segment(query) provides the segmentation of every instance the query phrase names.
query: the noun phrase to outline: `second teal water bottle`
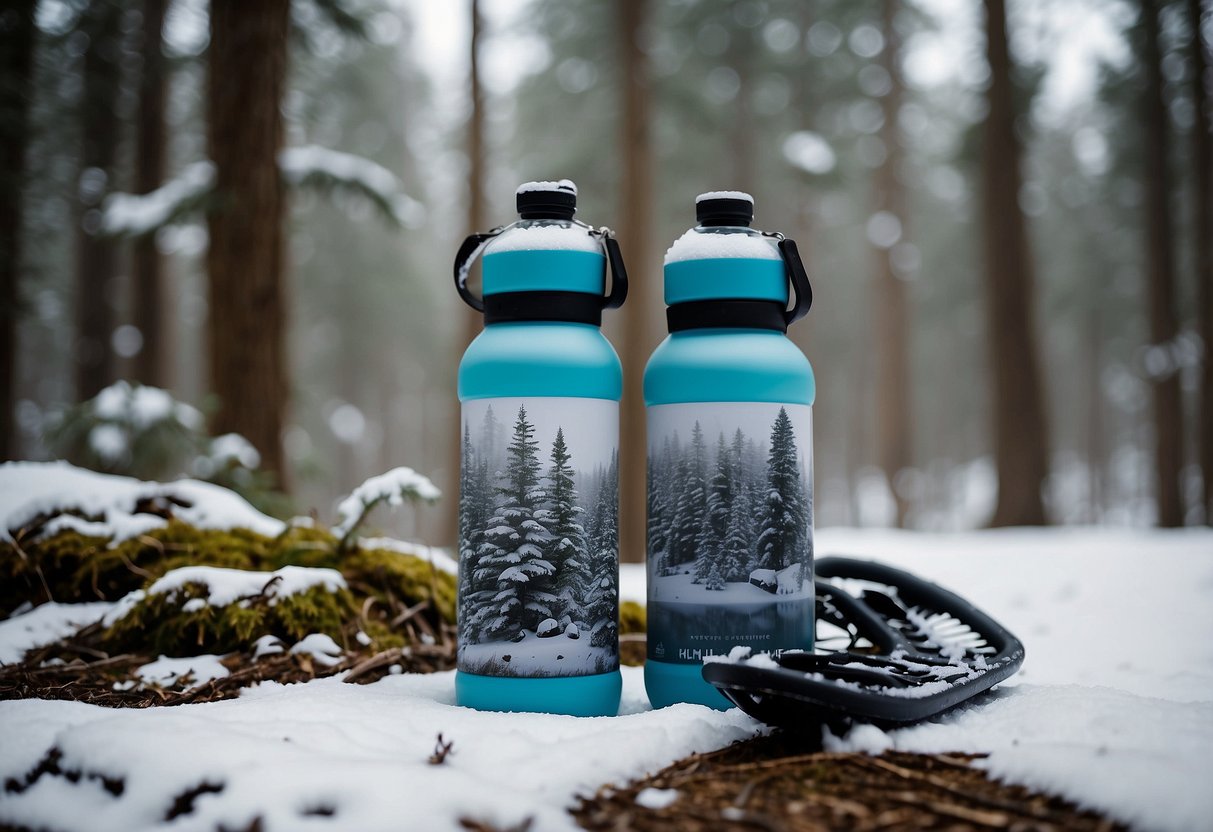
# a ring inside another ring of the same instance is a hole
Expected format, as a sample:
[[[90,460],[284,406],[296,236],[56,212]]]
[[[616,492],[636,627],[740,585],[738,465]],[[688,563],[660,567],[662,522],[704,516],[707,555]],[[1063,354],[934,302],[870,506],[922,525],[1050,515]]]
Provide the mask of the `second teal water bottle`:
[[[815,599],[812,574],[812,408],[816,385],[809,361],[786,336],[787,326],[808,312],[812,293],[795,244],[779,235],[753,230],[753,199],[739,191],[702,194],[696,202],[697,225],[677,240],[665,255],[664,286],[669,335],[655,351],[643,377],[648,429],[647,567],[648,579],[646,688],[653,707],[688,701],[725,709],[732,705],[700,676],[703,659],[741,646],[757,653],[812,648]]]

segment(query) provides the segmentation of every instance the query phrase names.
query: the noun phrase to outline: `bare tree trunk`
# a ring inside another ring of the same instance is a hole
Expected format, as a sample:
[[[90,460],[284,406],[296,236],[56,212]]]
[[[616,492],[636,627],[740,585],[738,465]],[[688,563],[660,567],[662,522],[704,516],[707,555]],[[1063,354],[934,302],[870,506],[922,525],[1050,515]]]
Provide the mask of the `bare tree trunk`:
[[[76,313],[77,337],[74,347],[76,396],[79,401],[91,398],[114,379],[114,360],[110,342],[113,326],[113,311],[110,301],[116,270],[116,250],[113,241],[95,235],[100,221],[99,206],[106,192],[111,189],[120,127],[116,111],[121,79],[121,6],[106,0],[93,0],[82,14],[81,28],[88,36],[88,47],[84,57],[81,102],[81,147],[78,189],[79,202],[76,271]]]
[[[657,304],[655,273],[649,268],[651,244],[651,151],[649,121],[650,106],[647,58],[639,43],[648,5],[646,0],[621,0],[616,7],[619,11],[620,65],[623,75],[621,133],[622,187],[618,212],[620,217],[619,240],[630,267],[629,300],[622,310],[623,326],[622,359],[624,386],[621,408],[620,485],[620,558],[630,562],[643,561],[646,548],[646,421],[642,383],[645,364],[654,345],[654,333],[648,324],[650,310]]]
[[[147,194],[162,185],[165,163],[165,130],[166,64],[162,50],[162,30],[168,0],[143,0],[142,69],[136,131],[135,192]],[[167,357],[163,319],[162,263],[156,247],[154,235],[147,235],[134,241],[131,264],[134,295],[134,325],[142,335],[142,347],[134,362],[134,377],[143,383],[161,387],[168,386]]]
[[[236,432],[246,437],[261,453],[264,468],[277,476],[279,487],[286,488],[286,472],[281,440],[289,389],[285,339],[286,293],[284,282],[283,225],[285,202],[277,158],[283,142],[283,121],[280,108],[285,83],[290,0],[263,0],[252,5],[231,0],[215,0],[211,3],[207,109],[209,154],[216,166],[216,206],[208,218],[210,243],[208,248],[209,300],[208,348],[212,386],[220,400],[213,427],[217,433]]]
[[[1041,491],[1048,471],[1048,444],[1043,393],[1035,333],[1034,284],[1025,221],[1017,200],[1021,185],[1019,140],[1014,130],[1015,117],[1004,0],[985,0],[988,62],[992,71],[988,94],[989,109],[983,132],[982,169],[984,190],[983,211],[987,307],[993,399],[992,403],[995,455],[998,474],[998,499],[991,526],[1036,525],[1047,523]]]
[[[0,462],[14,458],[18,450],[14,418],[15,401],[17,326],[21,302],[19,288],[22,264],[21,250],[25,177],[25,156],[29,138],[29,112],[32,95],[33,44],[35,35],[34,17],[36,0],[22,0],[0,18]]]
[[[1143,0],[1142,7],[1145,40],[1144,49],[1146,84],[1142,101],[1142,117],[1145,133],[1144,162],[1146,259],[1150,341],[1153,346],[1169,350],[1179,330],[1175,307],[1175,289],[1168,167],[1168,119],[1163,93],[1157,4],[1151,0]],[[1160,526],[1175,527],[1183,524],[1183,509],[1180,482],[1183,433],[1180,380],[1177,369],[1167,368],[1162,374],[1149,378],[1153,387],[1158,520]]]
[[[1213,525],[1213,147],[1211,141],[1210,108],[1213,95],[1208,76],[1210,62],[1206,44],[1202,35],[1202,0],[1188,0],[1191,28],[1193,35],[1194,98],[1196,105],[1196,124],[1193,131],[1194,223],[1195,265],[1198,283],[1197,300],[1198,306],[1197,321],[1205,352],[1202,365],[1198,447],[1202,477],[1205,524]]]
[[[877,374],[875,410],[878,460],[889,482],[896,506],[896,526],[905,527],[909,507],[908,500],[896,488],[897,474],[912,464],[912,410],[910,401],[909,362],[910,345],[907,283],[894,272],[891,246],[876,246],[877,274],[875,285],[875,327]],[[890,0],[881,4],[884,44],[882,63],[891,80],[890,90],[881,100],[884,119],[880,134],[886,148],[886,156],[875,177],[875,209],[897,218],[905,232],[905,191],[898,177],[904,157],[897,125],[903,90],[898,67],[900,44],[894,20],[900,4]]]
[[[485,107],[483,87],[481,83],[479,53],[483,39],[484,23],[479,0],[470,0],[471,36],[469,43],[469,65],[468,92],[471,105],[467,126],[468,181],[467,230],[469,234],[486,230],[486,202],[484,190],[486,175],[486,157],[484,127]],[[447,467],[451,474],[448,480],[448,496],[444,503],[443,540],[458,541],[458,518],[462,428],[457,424],[451,432],[447,454]],[[461,353],[483,329],[483,315],[461,304],[459,308],[463,323],[462,339],[458,346]],[[455,412],[460,413],[457,402]]]

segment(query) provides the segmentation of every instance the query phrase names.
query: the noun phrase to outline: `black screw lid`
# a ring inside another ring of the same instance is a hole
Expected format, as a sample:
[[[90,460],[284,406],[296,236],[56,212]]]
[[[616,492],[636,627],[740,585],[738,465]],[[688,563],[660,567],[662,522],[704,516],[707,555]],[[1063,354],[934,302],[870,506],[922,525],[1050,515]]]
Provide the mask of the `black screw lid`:
[[[556,219],[571,220],[576,212],[577,188],[572,181],[566,179],[558,181],[544,181],[523,183],[516,192],[516,204],[518,213],[522,219]]]
[[[753,220],[754,212],[753,198],[747,193],[736,191],[720,191],[701,194],[696,198],[696,215],[697,223],[702,226],[749,226]]]

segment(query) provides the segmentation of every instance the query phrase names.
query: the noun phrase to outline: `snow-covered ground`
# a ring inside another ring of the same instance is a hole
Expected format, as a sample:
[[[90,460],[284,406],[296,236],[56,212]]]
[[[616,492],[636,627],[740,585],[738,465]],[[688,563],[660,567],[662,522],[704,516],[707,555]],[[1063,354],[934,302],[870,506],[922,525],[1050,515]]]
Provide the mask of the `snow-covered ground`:
[[[625,668],[624,717],[594,719],[479,713],[453,706],[453,674],[391,676],[365,687],[328,679],[297,685],[263,684],[235,700],[146,710],[108,710],[71,702],[39,701],[0,702],[0,779],[21,778],[54,746],[63,751],[62,768],[124,779],[123,796],[113,797],[98,779],[45,776],[23,793],[0,793],[0,822],[66,830],[159,828],[175,796],[206,781],[224,789],[197,797],[193,813],[173,820],[172,829],[240,827],[259,814],[267,831],[302,827],[393,829],[408,825],[454,829],[463,815],[507,825],[533,815],[536,830],[572,828],[565,810],[576,792],[642,775],[693,751],[708,750],[754,734],[759,727],[736,711],[721,713],[690,705],[648,711],[640,670]],[[1029,654],[1022,672],[987,699],[922,726],[887,732],[868,727],[828,742],[833,749],[988,752],[984,765],[994,776],[1064,796],[1143,829],[1182,830],[1206,827],[1213,814],[1213,792],[1207,788],[1213,738],[1213,531],[1016,530],[948,535],[825,529],[817,537],[817,552],[872,557],[930,578],[968,597],[1020,636]],[[622,597],[643,600],[643,569],[626,564],[622,571]],[[426,763],[439,730],[455,743],[453,754],[439,767]],[[0,639],[22,620],[0,624]]]
[[[681,705],[658,712],[647,710],[640,670],[625,667],[624,716],[595,718],[483,713],[453,706],[453,673],[389,676],[367,687],[330,678],[288,687],[268,682],[235,700],[169,708],[110,710],[69,702],[18,701],[0,703],[0,779],[25,775],[52,745],[64,752],[60,767],[124,778],[123,795],[114,798],[97,779],[45,777],[21,794],[0,793],[0,822],[35,828],[113,830],[245,828],[258,815],[266,831],[311,828],[372,830],[459,829],[458,817],[469,817],[507,826],[531,815],[537,830],[573,828],[565,809],[573,794],[659,768],[683,756],[752,736],[757,727],[737,710],[722,715],[701,706]],[[204,783],[223,784],[222,791],[198,796],[192,813],[168,823],[164,819],[174,797]],[[427,764],[440,731],[454,750],[442,765]]]

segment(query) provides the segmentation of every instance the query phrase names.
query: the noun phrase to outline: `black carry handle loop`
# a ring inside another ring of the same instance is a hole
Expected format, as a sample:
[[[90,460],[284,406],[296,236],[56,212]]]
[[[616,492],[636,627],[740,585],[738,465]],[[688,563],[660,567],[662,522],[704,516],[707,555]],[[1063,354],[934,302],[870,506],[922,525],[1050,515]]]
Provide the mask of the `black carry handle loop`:
[[[807,273],[798,251],[797,245],[793,240],[780,237],[778,247],[789,274],[794,303],[791,308],[784,312],[785,322],[789,325],[803,317],[809,312],[813,299],[813,294]]]
[[[484,312],[484,303],[483,298],[475,297],[467,287],[467,280],[470,273],[472,262],[489,240],[503,232],[505,227],[501,226],[486,233],[475,233],[467,237],[458,250],[454,263],[454,280],[457,291],[462,300],[469,306],[479,312]]]
[[[486,311],[483,297],[476,297],[466,286],[472,263],[490,239],[503,233],[507,226],[500,226],[486,233],[476,233],[468,236],[461,245],[454,260],[453,279],[459,296],[469,306],[480,313]],[[600,238],[604,246],[611,274],[611,289],[603,299],[602,308],[613,309],[621,307],[625,301],[628,293],[628,278],[620,247],[612,230],[604,227],[596,231],[585,226],[590,234]]]
[[[621,307],[626,300],[628,293],[628,278],[620,247],[613,231],[604,227],[598,232],[602,238],[611,274],[611,287],[609,292],[606,296],[603,305],[603,309],[615,309]]]

